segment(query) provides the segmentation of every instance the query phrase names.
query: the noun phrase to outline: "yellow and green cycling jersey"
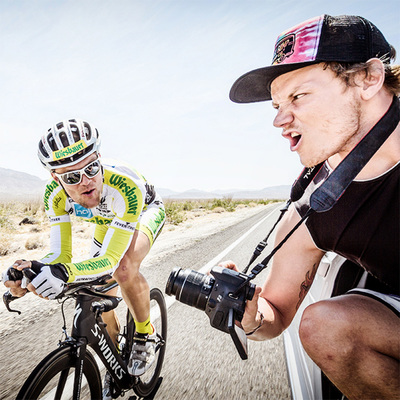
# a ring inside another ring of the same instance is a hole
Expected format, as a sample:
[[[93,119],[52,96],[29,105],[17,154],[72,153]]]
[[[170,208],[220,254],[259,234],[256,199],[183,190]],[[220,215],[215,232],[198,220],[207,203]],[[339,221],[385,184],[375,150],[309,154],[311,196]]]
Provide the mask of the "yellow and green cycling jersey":
[[[69,274],[69,282],[77,282],[92,279],[99,276],[113,273],[127,250],[132,240],[135,230],[139,230],[148,235],[151,245],[160,232],[165,220],[165,210],[161,199],[152,185],[147,182],[143,176],[133,169],[122,164],[116,165],[103,165],[103,183],[101,199],[97,206],[89,209],[82,206],[69,197],[61,185],[53,180],[49,181],[46,187],[44,198],[45,209],[51,224],[50,252],[39,261],[48,264],[63,263]],[[91,258],[80,262],[72,262],[72,231],[70,215],[74,215],[96,224],[91,251]]]

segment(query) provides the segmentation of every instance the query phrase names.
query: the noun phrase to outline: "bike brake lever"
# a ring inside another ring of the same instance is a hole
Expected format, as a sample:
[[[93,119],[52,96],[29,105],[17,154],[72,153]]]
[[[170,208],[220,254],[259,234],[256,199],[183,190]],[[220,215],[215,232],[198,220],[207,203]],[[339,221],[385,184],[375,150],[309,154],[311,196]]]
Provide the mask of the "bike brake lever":
[[[10,308],[10,303],[15,300],[19,299],[21,297],[13,296],[10,291],[8,291],[3,294],[3,301],[6,307],[9,312],[15,312],[19,314],[20,316],[21,312],[21,311],[13,309]],[[27,268],[22,271],[17,271],[19,272],[26,278],[30,281],[35,278],[37,274],[30,268]],[[16,277],[20,278],[20,276],[16,274]]]
[[[13,296],[10,291],[8,291],[3,294],[3,301],[6,307],[9,312],[17,312],[20,316],[21,312],[22,311],[11,309],[9,305],[11,301],[13,301],[19,298],[20,297]]]

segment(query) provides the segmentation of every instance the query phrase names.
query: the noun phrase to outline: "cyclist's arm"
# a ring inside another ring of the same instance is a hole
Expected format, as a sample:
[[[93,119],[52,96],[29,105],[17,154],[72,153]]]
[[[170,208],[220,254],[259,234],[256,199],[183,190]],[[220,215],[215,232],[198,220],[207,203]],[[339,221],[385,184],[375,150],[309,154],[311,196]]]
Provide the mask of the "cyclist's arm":
[[[40,261],[46,264],[53,264],[58,263],[71,262],[72,256],[72,245],[71,222],[69,214],[67,210],[69,206],[66,194],[60,185],[56,181],[52,180],[48,182],[44,195],[44,202],[45,210],[50,222],[50,250],[48,254],[43,257]]]
[[[62,263],[66,268],[69,275],[68,282],[76,282],[93,279],[93,278],[108,274],[112,275],[118,266],[120,261],[131,244],[138,220],[144,206],[144,192],[137,188],[135,195],[135,207],[132,207],[133,202],[132,198],[125,196],[122,190],[115,193],[113,208],[116,214],[108,228],[101,245],[100,255],[78,263]],[[104,233],[104,229],[99,229],[97,237],[102,237]]]
[[[70,218],[68,214],[56,217],[50,217],[51,226],[50,231],[50,249],[49,253],[40,259],[40,262],[47,264],[53,264],[60,263],[71,262],[72,256],[72,232]]]
[[[48,254],[43,257],[40,261],[45,264],[53,264],[65,262],[70,262],[72,257],[72,245],[70,217],[66,210],[66,196],[60,185],[56,182],[52,180],[47,183],[44,198],[45,211],[50,221],[51,228],[50,233],[50,250]],[[13,281],[9,278],[8,269],[3,274],[2,279],[6,287],[10,288],[13,295],[20,297],[26,293],[26,289],[21,287],[21,280]],[[9,268],[23,268],[30,267],[30,261],[17,260]]]
[[[262,340],[276,337],[288,327],[301,303],[308,291],[314,279],[317,268],[324,253],[315,246],[304,223],[303,223],[276,254],[273,258],[269,273],[263,286],[258,302],[258,308],[264,317],[264,323],[250,338],[256,340]],[[294,207],[291,207],[281,222],[276,236],[275,245],[279,243],[300,219]],[[252,304],[248,304],[248,309],[252,309]],[[254,328],[254,320],[250,328]],[[247,332],[253,330],[244,328]]]

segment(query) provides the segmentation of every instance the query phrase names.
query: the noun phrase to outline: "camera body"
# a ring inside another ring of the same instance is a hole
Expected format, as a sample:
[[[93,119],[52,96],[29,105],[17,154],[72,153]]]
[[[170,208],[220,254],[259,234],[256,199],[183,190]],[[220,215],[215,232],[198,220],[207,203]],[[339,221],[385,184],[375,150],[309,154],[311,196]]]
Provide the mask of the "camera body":
[[[238,272],[229,269],[218,267],[214,267],[210,272],[214,279],[214,283],[210,293],[205,312],[209,318],[211,326],[222,331],[229,333],[228,324],[228,316],[230,308],[234,310],[235,319],[240,322],[243,317],[246,301],[252,299],[254,294],[255,286],[249,283],[243,287],[237,295],[233,295],[241,284],[248,278],[247,276]]]
[[[255,285],[247,281],[248,276],[236,271],[217,266],[212,268],[209,276],[193,270],[184,270],[178,267],[173,270],[170,275],[165,290],[167,295],[174,295],[178,301],[205,311],[210,320],[211,326],[219,330],[230,334],[243,360],[247,358],[247,345],[245,333],[234,323],[242,320],[245,308],[246,301],[253,298],[255,291]]]

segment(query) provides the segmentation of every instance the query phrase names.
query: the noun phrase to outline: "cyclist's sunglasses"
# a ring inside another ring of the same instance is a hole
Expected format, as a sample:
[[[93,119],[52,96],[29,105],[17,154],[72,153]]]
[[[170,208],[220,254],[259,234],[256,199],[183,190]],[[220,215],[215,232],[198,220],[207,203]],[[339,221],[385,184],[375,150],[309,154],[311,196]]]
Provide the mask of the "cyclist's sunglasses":
[[[79,184],[82,180],[82,176],[84,173],[86,177],[90,179],[95,177],[99,173],[101,169],[101,165],[99,159],[95,160],[86,166],[81,169],[60,174],[55,173],[55,175],[63,181],[67,185],[75,185]]]

